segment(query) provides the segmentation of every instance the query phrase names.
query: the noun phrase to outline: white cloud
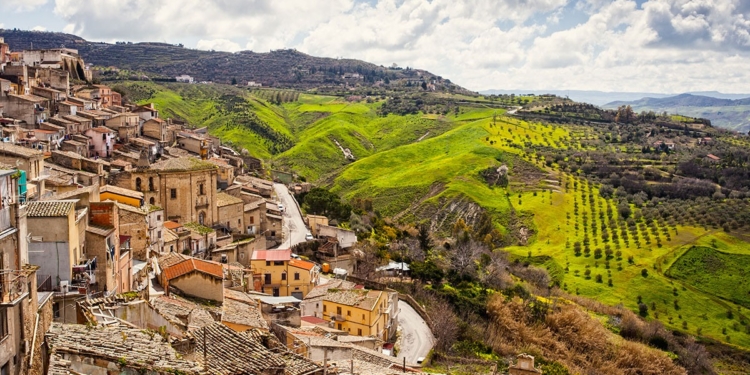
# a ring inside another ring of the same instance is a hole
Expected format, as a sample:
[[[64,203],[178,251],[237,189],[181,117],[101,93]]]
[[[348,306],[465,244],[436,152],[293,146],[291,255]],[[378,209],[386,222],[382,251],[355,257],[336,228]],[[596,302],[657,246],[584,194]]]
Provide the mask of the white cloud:
[[[94,40],[162,41],[185,44],[194,48],[233,51],[248,49],[260,52],[281,48],[294,48],[316,56],[356,58],[384,65],[397,64],[426,69],[474,90],[494,88],[554,88],[676,92],[692,90],[745,91],[750,75],[746,62],[750,54],[750,0],[647,0],[640,5],[634,0],[469,0],[380,0],[374,1],[348,0],[247,0],[98,0],[92,3],[73,0],[55,0],[55,14],[67,24],[63,30]],[[4,0],[17,4],[44,3],[44,0]]]
[[[236,52],[242,50],[239,44],[226,39],[202,40],[197,41],[196,48],[202,50],[213,50],[231,52]]]
[[[43,26],[38,25],[34,27],[30,30],[35,31],[46,31],[47,29]]]
[[[27,12],[32,11],[43,5],[47,3],[47,0],[3,0],[0,4],[0,9],[4,9],[9,10],[16,12]]]

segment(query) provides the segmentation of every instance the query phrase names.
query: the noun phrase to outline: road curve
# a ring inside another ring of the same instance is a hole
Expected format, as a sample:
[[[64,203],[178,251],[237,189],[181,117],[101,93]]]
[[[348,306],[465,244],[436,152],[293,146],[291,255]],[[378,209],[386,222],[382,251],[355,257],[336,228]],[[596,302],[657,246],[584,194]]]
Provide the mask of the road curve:
[[[398,357],[401,362],[405,356],[407,365],[416,366],[418,357],[425,357],[433,347],[435,340],[430,328],[417,312],[406,302],[399,300],[398,305],[399,309],[398,322],[401,329],[401,348]]]
[[[290,248],[298,243],[305,242],[305,236],[308,230],[307,229],[296,201],[284,184],[276,183],[273,186],[279,201],[284,205],[285,211],[283,214],[284,220],[282,230],[283,242],[276,248],[281,249]]]

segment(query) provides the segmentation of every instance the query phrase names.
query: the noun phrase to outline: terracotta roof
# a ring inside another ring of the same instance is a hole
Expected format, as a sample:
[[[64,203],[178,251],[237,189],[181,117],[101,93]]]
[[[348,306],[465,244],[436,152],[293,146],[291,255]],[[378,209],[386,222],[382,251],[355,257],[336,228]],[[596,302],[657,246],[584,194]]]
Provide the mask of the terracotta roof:
[[[167,280],[171,280],[189,273],[195,271],[201,272],[218,278],[223,278],[223,269],[221,264],[219,263],[207,261],[195,258],[188,258],[165,269],[164,270],[165,276]]]
[[[243,204],[243,200],[239,198],[235,197],[223,192],[216,194],[217,204],[218,207],[222,207],[231,205],[236,204]]]
[[[158,263],[162,270],[163,270],[173,265],[181,262],[189,258],[188,256],[175,252],[170,252],[158,258]]]
[[[328,322],[320,318],[313,316],[303,316],[305,317],[301,317],[301,320],[311,324],[319,325],[322,324],[327,324]]]
[[[171,221],[165,221],[164,223],[164,227],[168,229],[174,230],[179,228],[183,226],[182,225],[174,221],[169,220]]]
[[[308,271],[313,269],[316,265],[313,263],[308,261],[296,259],[293,259],[289,261],[289,266],[291,266],[303,269]]]
[[[281,261],[286,261],[290,260],[291,256],[291,249],[286,249],[284,250],[255,250],[252,255],[251,260]]]
[[[26,101],[35,102],[39,102],[48,101],[49,99],[42,97],[34,95],[29,94],[27,95],[20,95],[10,94],[7,96],[18,98]]]
[[[27,217],[61,217],[68,216],[78,200],[61,200],[59,201],[32,201],[27,204]]]

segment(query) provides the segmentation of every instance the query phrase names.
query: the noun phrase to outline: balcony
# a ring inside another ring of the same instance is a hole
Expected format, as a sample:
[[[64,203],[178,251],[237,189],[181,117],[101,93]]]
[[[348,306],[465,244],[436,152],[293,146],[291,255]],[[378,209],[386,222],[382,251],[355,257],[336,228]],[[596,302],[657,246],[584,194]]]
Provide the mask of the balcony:
[[[25,272],[17,271],[10,271],[2,273],[0,287],[0,306],[14,306],[29,294],[28,286],[29,284],[27,276]]]
[[[337,321],[342,322],[346,321],[346,320],[342,314],[332,314],[331,316],[331,320],[333,321]]]

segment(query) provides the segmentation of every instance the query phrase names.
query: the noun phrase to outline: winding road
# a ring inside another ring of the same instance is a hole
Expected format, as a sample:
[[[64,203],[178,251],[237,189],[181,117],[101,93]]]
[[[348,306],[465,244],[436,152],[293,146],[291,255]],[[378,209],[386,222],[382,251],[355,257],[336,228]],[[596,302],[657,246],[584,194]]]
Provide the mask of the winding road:
[[[284,217],[284,221],[282,229],[283,242],[276,248],[281,249],[287,249],[299,243],[305,242],[305,236],[308,231],[303,220],[298,204],[285,185],[280,183],[274,183],[274,189],[279,200],[285,206]]]
[[[402,361],[405,356],[407,365],[418,366],[417,359],[421,357],[425,357],[433,347],[435,339],[429,327],[417,312],[406,302],[399,300],[398,305],[400,311],[398,317],[398,322],[401,329],[401,347],[397,357]]]

